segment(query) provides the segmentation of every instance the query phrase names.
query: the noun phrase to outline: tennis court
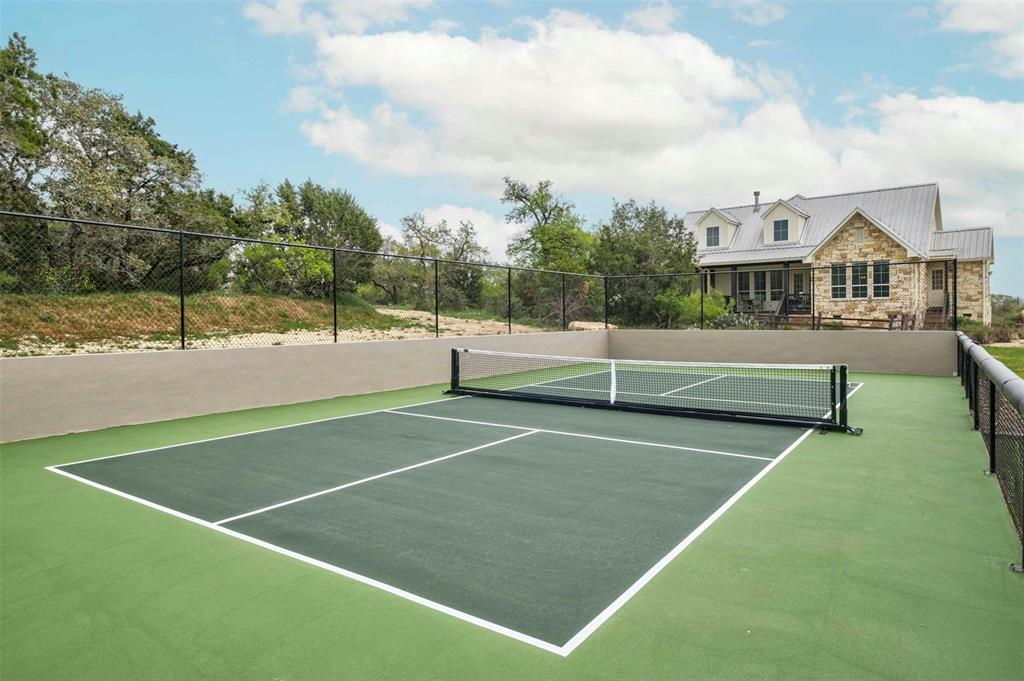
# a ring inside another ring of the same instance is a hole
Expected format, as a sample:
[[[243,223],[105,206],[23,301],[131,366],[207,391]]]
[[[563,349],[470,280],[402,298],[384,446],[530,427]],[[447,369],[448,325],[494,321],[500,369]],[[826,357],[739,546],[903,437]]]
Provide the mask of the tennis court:
[[[470,396],[459,397],[55,466],[52,471],[345,576],[554,653],[568,655],[813,430],[757,423],[727,422]],[[787,377],[777,389],[795,396],[820,389],[790,386]],[[645,397],[656,397],[672,387],[662,381]],[[697,386],[691,367],[685,385]],[[729,375],[711,382],[702,385],[731,382]],[[815,410],[825,395],[814,393]]]

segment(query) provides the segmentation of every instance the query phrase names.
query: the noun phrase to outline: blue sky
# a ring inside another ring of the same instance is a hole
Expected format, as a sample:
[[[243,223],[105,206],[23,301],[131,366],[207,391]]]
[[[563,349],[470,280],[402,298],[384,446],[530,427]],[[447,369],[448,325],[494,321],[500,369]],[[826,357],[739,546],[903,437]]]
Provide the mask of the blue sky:
[[[513,230],[504,224],[498,195],[503,174],[532,181],[548,178],[574,201],[592,224],[608,216],[612,198],[654,200],[678,211],[747,202],[755,188],[765,197],[809,195],[931,181],[940,182],[946,228],[991,224],[998,235],[993,290],[1024,296],[1024,13],[1018,3],[810,3],[721,0],[712,3],[438,2],[415,0],[361,3],[241,2],[4,2],[0,9],[2,29],[26,34],[45,71],[67,74],[77,82],[123,94],[127,106],[154,117],[164,137],[196,153],[208,185],[235,195],[259,182],[307,179],[349,190],[384,225],[395,226],[403,215],[421,210],[431,219],[473,219],[495,258]]]

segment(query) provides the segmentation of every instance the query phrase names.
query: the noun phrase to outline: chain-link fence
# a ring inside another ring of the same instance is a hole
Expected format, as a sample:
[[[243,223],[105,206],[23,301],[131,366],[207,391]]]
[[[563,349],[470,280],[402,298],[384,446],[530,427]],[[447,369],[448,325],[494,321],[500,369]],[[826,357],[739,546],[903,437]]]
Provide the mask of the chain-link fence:
[[[794,263],[762,268],[709,266],[700,272],[618,276],[589,275],[309,245],[62,218],[0,212],[0,352],[6,356],[184,348],[214,348],[516,333],[613,327],[625,329],[839,329],[862,328],[902,330],[955,328],[957,315],[987,319],[983,273],[972,271],[958,294],[957,261],[845,263],[818,267]]]
[[[957,347],[957,361],[958,373],[967,398],[974,429],[980,432],[989,455],[987,473],[997,478],[1015,529],[1024,551],[1024,380],[990,355],[982,346],[974,344],[965,334],[959,333]],[[1011,564],[1011,569],[1024,573],[1024,553],[1020,563]]]

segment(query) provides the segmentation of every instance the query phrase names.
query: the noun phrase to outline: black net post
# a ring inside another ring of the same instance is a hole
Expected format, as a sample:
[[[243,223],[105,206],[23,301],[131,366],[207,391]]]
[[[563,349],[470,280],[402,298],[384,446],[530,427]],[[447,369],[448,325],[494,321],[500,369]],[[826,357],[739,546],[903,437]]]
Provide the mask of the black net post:
[[[834,420],[837,419],[837,375],[836,368],[832,367],[829,373],[830,407],[829,417]]]
[[[604,300],[603,305],[604,323],[604,327],[607,331],[609,324],[609,288],[608,290],[609,279],[607,275],[603,276]]]
[[[179,321],[180,349],[184,350],[186,346],[185,313],[185,233],[179,230]]]
[[[959,315],[959,310],[956,308],[957,298],[959,298],[959,293],[956,288],[958,277],[956,274],[956,259],[953,257],[953,331],[956,331],[959,326],[957,319]]]
[[[332,296],[333,318],[333,335],[334,343],[338,342],[337,287],[337,249],[332,249]]]
[[[458,391],[460,382],[459,361],[459,350],[456,348],[451,348],[451,366],[450,389],[452,391]]]
[[[848,367],[845,365],[839,365],[839,391],[838,389],[839,407],[838,422],[841,427],[846,428],[848,423],[847,390],[848,392]]]
[[[512,330],[512,270],[510,266],[507,270],[507,316],[508,332],[511,336]]]
[[[440,295],[439,272],[439,263],[438,259],[434,259],[433,263],[434,285],[434,306],[435,328],[435,337],[439,337],[439,313]]]
[[[561,325],[563,331],[567,330],[566,299],[566,274],[562,272],[561,277]]]

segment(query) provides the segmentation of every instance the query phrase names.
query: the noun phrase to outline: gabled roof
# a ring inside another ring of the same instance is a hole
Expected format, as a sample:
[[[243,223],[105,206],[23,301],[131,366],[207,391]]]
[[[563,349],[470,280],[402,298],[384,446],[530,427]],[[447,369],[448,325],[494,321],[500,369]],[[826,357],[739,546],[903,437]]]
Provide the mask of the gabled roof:
[[[782,204],[805,219],[810,217],[808,214],[785,199],[780,199],[772,204],[761,209],[761,214],[766,215],[772,212],[777,207]]]
[[[752,204],[715,209],[720,214],[738,221],[733,240],[727,248],[700,249],[698,255],[703,265],[718,265],[804,259],[855,211],[859,209],[917,253],[924,254],[929,251],[931,235],[942,228],[938,208],[939,196],[937,183],[924,184],[806,198],[798,193],[785,202],[808,216],[799,241],[781,246],[764,242],[762,219],[765,211],[755,212]],[[709,212],[705,210],[687,213],[686,222],[692,226]]]
[[[908,256],[915,257],[920,257],[925,254],[916,248],[897,233],[888,225],[882,221],[876,218],[866,211],[859,207],[855,207],[851,212],[838,222],[834,228],[818,243],[815,245],[804,259],[806,261],[810,260],[817,251],[830,241],[835,234],[855,215],[859,214],[876,227],[888,235],[908,251]]]
[[[700,214],[700,216],[693,222],[698,223],[704,219],[707,215],[712,213],[717,215],[723,219],[735,225],[740,225],[742,221],[722,210],[713,207]]]
[[[961,260],[987,260],[994,261],[993,230],[987,226],[934,232],[931,236],[928,252],[929,257],[955,257]]]

